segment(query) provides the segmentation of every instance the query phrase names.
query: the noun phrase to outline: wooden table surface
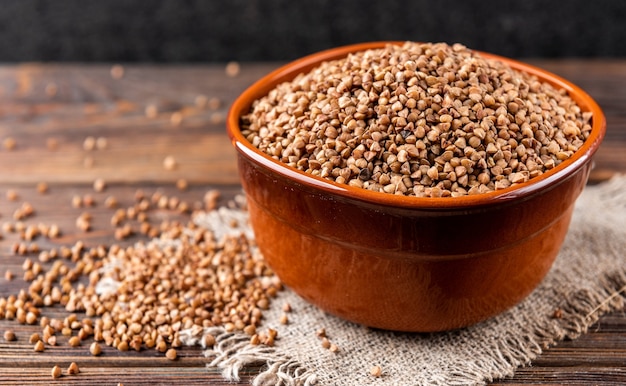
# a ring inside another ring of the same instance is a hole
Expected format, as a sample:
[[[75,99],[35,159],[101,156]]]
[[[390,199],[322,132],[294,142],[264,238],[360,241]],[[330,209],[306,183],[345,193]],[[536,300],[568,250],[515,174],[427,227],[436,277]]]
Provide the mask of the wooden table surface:
[[[122,78],[111,76],[111,65],[45,64],[0,65],[0,223],[13,222],[13,212],[25,202],[31,203],[36,214],[25,223],[57,223],[62,230],[62,238],[37,240],[41,248],[72,244],[81,239],[89,246],[114,244],[114,231],[109,223],[112,211],[104,206],[105,197],[115,196],[122,206],[132,204],[138,188],[149,194],[159,191],[194,204],[201,203],[205,191],[216,188],[223,191],[222,203],[240,191],[234,152],[225,133],[224,119],[228,106],[241,91],[262,75],[277,67],[276,63],[243,63],[237,76],[228,76],[222,64],[161,66],[141,65],[124,66]],[[20,324],[16,321],[0,320],[0,333],[12,328],[18,336],[17,342],[6,342],[0,336],[0,384],[48,384],[53,382],[50,372],[54,364],[66,369],[72,360],[80,365],[81,373],[76,376],[65,376],[56,381],[60,384],[201,384],[226,385],[217,371],[207,369],[199,348],[180,348],[178,361],[170,361],[153,350],[121,352],[105,346],[103,355],[95,358],[88,353],[89,341],[74,349],[61,336],[57,345],[36,354],[27,338],[40,327]],[[497,384],[626,384],[626,314],[622,311],[603,316],[585,335],[547,350],[528,367],[518,370],[515,376]],[[605,110],[608,124],[607,139],[595,157],[596,165],[589,183],[601,182],[614,174],[626,172],[626,60],[532,60],[535,64],[568,78],[589,92]],[[17,234],[0,231],[0,297],[16,294],[29,284],[22,279],[23,256],[16,256],[10,249],[19,240]],[[90,195],[97,204],[87,210],[93,215],[92,229],[86,233],[75,226],[76,219],[85,209],[72,207],[72,197]],[[96,179],[103,179],[108,186],[104,192],[94,191],[93,184]],[[43,310],[48,317],[61,316],[66,312],[59,308]],[[164,167],[165,157],[173,157],[177,165],[171,171]],[[245,372],[240,384],[248,384],[257,368]],[[190,186],[184,191],[175,187],[181,178]],[[5,280],[4,273],[7,269],[16,274],[13,280]],[[49,191],[42,194],[36,186],[46,183]],[[9,190],[18,194],[15,202],[6,197]],[[178,218],[174,212],[160,215]],[[91,149],[93,138],[100,145]]]

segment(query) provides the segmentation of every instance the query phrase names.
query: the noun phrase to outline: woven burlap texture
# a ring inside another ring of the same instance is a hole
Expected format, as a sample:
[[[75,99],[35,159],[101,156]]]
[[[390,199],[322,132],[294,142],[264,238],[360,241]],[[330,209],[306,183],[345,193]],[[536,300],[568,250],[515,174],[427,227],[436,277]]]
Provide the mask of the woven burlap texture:
[[[622,308],[626,286],[626,176],[620,176],[602,184],[587,187],[577,201],[569,232],[561,251],[548,275],[534,292],[517,306],[491,319],[474,326],[449,332],[424,334],[399,333],[369,329],[329,315],[304,301],[289,290],[282,291],[266,313],[263,328],[276,328],[279,337],[274,347],[248,345],[249,337],[242,334],[226,333],[218,328],[188,331],[183,335],[187,344],[200,343],[202,334],[211,333],[218,336],[218,345],[205,351],[210,367],[219,368],[226,379],[237,380],[241,369],[248,365],[264,363],[263,371],[252,381],[256,385],[327,385],[346,386],[379,385],[478,385],[512,375],[517,368],[528,365],[546,348],[564,339],[574,339],[587,330],[603,313]],[[316,331],[324,327],[329,339],[340,348],[334,353],[322,347]],[[283,326],[279,321],[284,303],[290,303],[289,324]],[[370,375],[370,368],[375,365],[381,366],[382,375],[376,378]]]

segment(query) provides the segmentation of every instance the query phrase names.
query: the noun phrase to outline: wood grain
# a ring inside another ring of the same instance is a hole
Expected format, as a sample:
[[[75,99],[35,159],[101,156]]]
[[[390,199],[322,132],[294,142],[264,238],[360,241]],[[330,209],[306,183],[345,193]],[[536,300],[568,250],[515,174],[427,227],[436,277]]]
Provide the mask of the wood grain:
[[[241,190],[236,172],[235,154],[225,133],[224,116],[235,97],[255,80],[276,67],[275,63],[244,63],[238,77],[228,77],[220,65],[168,66],[137,65],[124,67],[124,78],[112,79],[109,65],[82,65],[28,64],[0,67],[0,141],[12,138],[16,145],[11,151],[0,144],[0,222],[13,221],[12,213],[24,201],[31,203],[37,212],[27,223],[57,223],[63,231],[63,236],[55,240],[37,239],[42,248],[71,244],[80,239],[90,246],[115,243],[110,220],[113,211],[102,205],[107,196],[115,196],[122,206],[132,205],[137,188],[151,194],[156,191],[200,205],[204,192],[215,187],[223,191],[223,204]],[[87,342],[76,348],[69,347],[62,336],[58,345],[41,353],[35,353],[27,338],[41,328],[0,319],[0,330],[13,329],[19,338],[16,342],[6,342],[0,338],[0,383],[9,385],[36,384],[195,384],[230,385],[213,369],[207,369],[199,348],[182,348],[177,361],[170,361],[152,350],[122,353],[105,346],[103,355],[96,357],[89,355]],[[605,316],[579,339],[565,342],[545,351],[530,367],[519,369],[514,377],[493,383],[510,385],[533,384],[591,384],[610,385],[626,383],[626,313],[618,312]],[[605,142],[597,154],[591,182],[599,182],[626,169],[626,60],[532,60],[536,64],[571,80],[589,92],[599,103],[607,114],[608,129]],[[21,278],[23,257],[11,254],[11,246],[19,240],[16,234],[4,233],[0,245],[0,296],[9,296],[28,286]],[[82,373],[53,381],[50,375],[51,366],[58,365],[65,369],[73,360],[79,364]],[[85,210],[94,216],[92,232],[81,232],[76,229],[75,220]],[[76,196],[92,195],[97,204],[90,208],[74,208],[70,201]],[[86,150],[83,145],[87,137],[106,138],[107,148]],[[198,95],[220,99],[219,108],[195,105]],[[162,210],[153,213],[154,220],[186,219],[175,212]],[[106,191],[96,193],[91,186],[97,177],[107,181]],[[248,384],[258,368],[254,367],[245,371],[239,384]],[[173,156],[178,166],[173,170],[164,170],[163,159]],[[175,185],[178,179],[187,179],[190,188],[181,192]],[[49,317],[61,316],[65,311],[51,307],[44,312]],[[50,187],[46,194],[39,194],[35,186],[44,181]],[[14,190],[20,198],[15,203],[6,199],[7,190]],[[155,105],[159,114],[148,118],[145,110]],[[15,279],[8,281],[3,276],[7,269],[17,274]],[[174,113],[183,115],[179,126],[171,121]],[[137,241],[139,235],[124,243]]]

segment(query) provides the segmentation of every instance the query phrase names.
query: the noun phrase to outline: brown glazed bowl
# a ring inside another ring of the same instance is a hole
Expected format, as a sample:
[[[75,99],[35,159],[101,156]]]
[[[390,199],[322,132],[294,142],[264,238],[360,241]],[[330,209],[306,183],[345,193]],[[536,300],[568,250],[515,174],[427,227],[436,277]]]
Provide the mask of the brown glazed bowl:
[[[292,62],[272,72],[255,83],[239,96],[231,107],[227,120],[227,132],[237,152],[239,173],[247,198],[250,220],[259,247],[267,262],[284,283],[303,298],[330,313],[354,322],[377,328],[403,331],[426,332],[454,329],[474,324],[509,309],[529,294],[547,274],[562,244],[570,222],[575,201],[585,186],[592,165],[591,158],[603,139],[606,125],[603,112],[593,99],[578,87],[560,77],[526,64],[484,53],[567,91],[583,110],[593,112],[591,135],[574,155],[553,169],[527,182],[506,189],[470,196],[438,198],[420,198],[373,192],[329,181],[291,168],[264,154],[247,141],[240,132],[240,117],[249,111],[253,101],[265,95],[278,84],[290,80],[324,61],[345,57],[347,53],[385,46],[386,42],[374,42],[341,47],[317,53]]]

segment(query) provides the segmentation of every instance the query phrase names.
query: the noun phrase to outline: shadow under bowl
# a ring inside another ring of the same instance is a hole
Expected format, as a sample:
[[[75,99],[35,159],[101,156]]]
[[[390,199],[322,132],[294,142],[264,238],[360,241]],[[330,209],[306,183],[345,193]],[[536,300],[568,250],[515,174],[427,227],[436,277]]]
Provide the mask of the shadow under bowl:
[[[293,169],[261,152],[244,138],[240,130],[240,117],[249,112],[253,102],[265,95],[277,85],[326,61],[345,57],[348,53],[382,47],[390,42],[374,42],[341,47],[320,52],[289,63],[259,80],[239,96],[231,107],[227,119],[227,131],[237,152],[239,173],[247,198],[251,225],[259,248],[267,262],[283,282],[303,298],[330,313],[354,322],[377,328],[402,331],[427,332],[446,330],[468,326],[498,314],[520,302],[538,285],[548,272],[561,247],[568,229],[575,201],[586,185],[591,167],[591,158],[603,140],[606,124],[602,110],[592,98],[577,86],[551,73],[527,64],[486,53],[480,54],[506,63],[516,70],[536,75],[540,80],[566,90],[582,109],[593,113],[591,134],[580,149],[569,159],[538,177],[506,189],[471,196],[438,198],[418,198],[375,192],[336,183]]]

